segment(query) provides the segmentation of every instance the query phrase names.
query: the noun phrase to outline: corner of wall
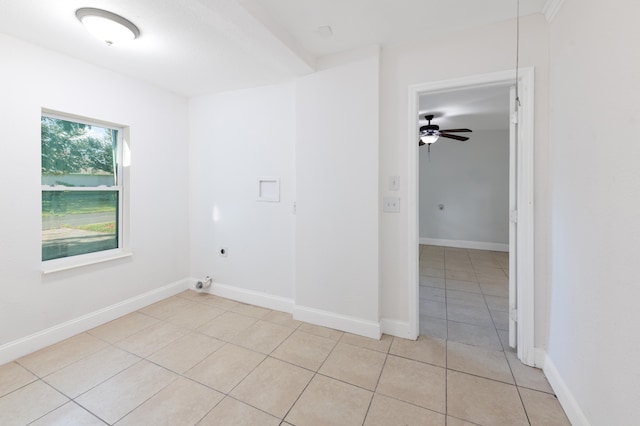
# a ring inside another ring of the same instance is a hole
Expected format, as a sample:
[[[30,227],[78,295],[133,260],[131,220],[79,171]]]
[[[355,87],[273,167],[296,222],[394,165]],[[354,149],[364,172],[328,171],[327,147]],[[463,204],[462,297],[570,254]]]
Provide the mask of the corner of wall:
[[[536,349],[536,366],[541,367],[545,374],[560,403],[572,425],[577,426],[588,426],[590,424],[582,409],[550,357],[547,352],[541,349]]]
[[[547,0],[543,8],[542,12],[549,23],[553,20],[556,15],[561,8],[565,0]]]
[[[190,287],[190,279],[183,279],[96,311],[46,329],[0,346],[0,365],[7,363],[28,354],[113,320],[156,302],[184,291]]]

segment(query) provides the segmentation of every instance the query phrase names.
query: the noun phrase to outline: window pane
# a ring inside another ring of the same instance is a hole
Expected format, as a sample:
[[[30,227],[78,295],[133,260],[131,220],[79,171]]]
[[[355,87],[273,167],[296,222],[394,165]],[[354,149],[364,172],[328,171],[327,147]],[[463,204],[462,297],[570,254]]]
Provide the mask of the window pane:
[[[42,191],[42,261],[118,248],[118,191]]]
[[[58,185],[75,187],[108,186],[113,186],[117,184],[115,163],[117,142],[117,130],[92,125],[88,125],[45,116],[41,116],[41,134],[42,152],[41,156],[42,178],[42,185]]]

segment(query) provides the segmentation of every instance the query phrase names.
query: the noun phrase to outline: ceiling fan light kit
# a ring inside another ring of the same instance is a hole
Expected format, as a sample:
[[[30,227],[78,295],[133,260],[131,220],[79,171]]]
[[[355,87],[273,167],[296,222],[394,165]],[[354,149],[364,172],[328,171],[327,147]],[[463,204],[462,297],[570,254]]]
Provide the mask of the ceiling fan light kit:
[[[125,18],[105,10],[94,8],[79,8],[75,14],[78,19],[92,35],[110,45],[134,40],[140,36],[140,32],[136,25]]]
[[[464,132],[472,132],[472,130],[463,128],[464,129],[454,129],[440,130],[439,126],[431,123],[435,115],[425,115],[424,119],[428,121],[427,125],[420,127],[419,136],[419,146],[430,145],[436,142],[441,137],[453,139],[461,141],[466,141],[470,139],[467,137],[451,134],[451,133]]]

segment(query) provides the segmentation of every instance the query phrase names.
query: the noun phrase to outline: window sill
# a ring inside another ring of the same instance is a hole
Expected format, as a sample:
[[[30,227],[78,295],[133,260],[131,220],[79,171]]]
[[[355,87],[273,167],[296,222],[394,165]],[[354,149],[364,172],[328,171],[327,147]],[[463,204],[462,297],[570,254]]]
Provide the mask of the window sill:
[[[70,258],[56,259],[42,262],[41,270],[43,275],[51,274],[57,272],[78,268],[91,265],[120,259],[132,256],[132,252],[119,249],[102,252],[69,257]]]

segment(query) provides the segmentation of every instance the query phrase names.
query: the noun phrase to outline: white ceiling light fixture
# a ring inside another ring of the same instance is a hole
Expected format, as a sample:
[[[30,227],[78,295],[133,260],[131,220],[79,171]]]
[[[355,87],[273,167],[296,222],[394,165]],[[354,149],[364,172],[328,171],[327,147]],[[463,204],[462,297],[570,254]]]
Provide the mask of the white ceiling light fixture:
[[[426,144],[430,144],[434,143],[438,140],[439,136],[440,135],[434,134],[425,134],[427,135],[422,135],[420,136],[420,140]]]
[[[101,9],[93,8],[81,8],[76,11],[76,16],[90,33],[110,46],[110,45],[134,40],[140,36],[140,32],[136,25],[127,19],[113,13]]]

